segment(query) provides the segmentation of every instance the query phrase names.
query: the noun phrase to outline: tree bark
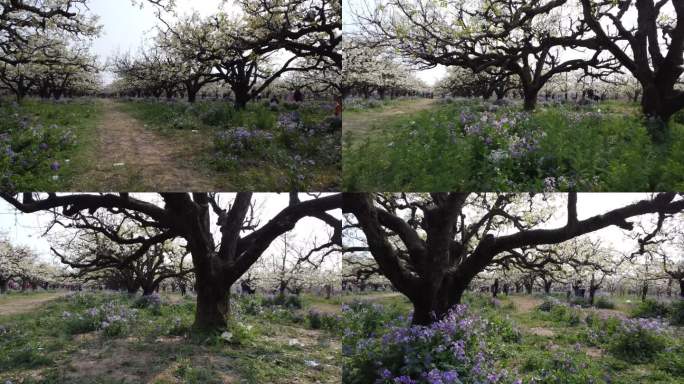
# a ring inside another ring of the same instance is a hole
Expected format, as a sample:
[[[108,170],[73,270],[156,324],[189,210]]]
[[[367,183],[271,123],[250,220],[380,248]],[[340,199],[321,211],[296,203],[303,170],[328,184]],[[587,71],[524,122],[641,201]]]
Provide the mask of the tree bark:
[[[682,280],[679,280],[680,290],[680,297],[683,298],[684,298],[684,279],[680,279]]]
[[[449,309],[461,302],[461,299],[466,287],[447,282],[441,286],[438,290],[430,294],[416,295],[410,298],[414,307],[414,311],[412,321],[412,325],[429,325],[437,319],[441,319],[448,313]]]
[[[594,306],[595,294],[598,289],[598,287],[593,287],[593,286],[589,288],[589,301],[590,305]]]
[[[197,330],[204,331],[208,331],[220,329],[225,329],[227,325],[226,319],[229,314],[230,304],[230,290],[220,285],[213,284],[210,280],[197,276],[197,308],[195,314],[195,321],[193,327]]]
[[[148,296],[153,294],[153,293],[159,288],[155,285],[151,286],[146,286],[142,287],[143,291],[143,296]]]
[[[537,89],[527,88],[529,89],[524,89],[524,110],[527,111],[531,111],[535,110],[537,102],[538,94],[539,90]]]

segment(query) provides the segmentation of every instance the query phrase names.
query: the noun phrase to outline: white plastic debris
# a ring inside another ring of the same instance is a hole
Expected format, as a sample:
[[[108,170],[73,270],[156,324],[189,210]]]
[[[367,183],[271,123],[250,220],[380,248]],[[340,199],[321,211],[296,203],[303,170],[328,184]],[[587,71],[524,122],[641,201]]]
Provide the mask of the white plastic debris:
[[[225,331],[220,336],[223,340],[227,341],[231,341],[233,334],[229,332]]]
[[[312,368],[316,368],[320,366],[320,363],[317,362],[313,360],[305,360],[304,362],[306,366]]]
[[[297,339],[291,339],[288,341],[288,345],[291,346],[303,346],[303,344]]]
[[[124,163],[114,163],[113,166],[116,167],[122,167],[126,164]]]

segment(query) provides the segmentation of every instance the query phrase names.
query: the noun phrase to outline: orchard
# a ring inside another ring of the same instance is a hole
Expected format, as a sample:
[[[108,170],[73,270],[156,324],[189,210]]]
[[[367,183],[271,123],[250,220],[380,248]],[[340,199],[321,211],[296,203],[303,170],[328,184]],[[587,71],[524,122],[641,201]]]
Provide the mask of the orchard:
[[[684,10],[678,1],[598,2],[574,0],[500,1],[471,1],[395,0],[350,7],[343,52],[346,67],[377,60],[388,73],[374,69],[373,64],[361,64],[368,72],[357,70],[344,74],[343,87],[347,89],[344,144],[344,184],[346,190],[383,190],[644,191],[676,190],[682,186],[682,75],[684,26],[680,19]],[[402,83],[388,85],[388,79]]]
[[[109,5],[101,0],[64,0],[56,1],[0,1],[0,107],[3,148],[0,163],[3,190],[165,190],[331,190],[339,186],[341,121],[339,115],[339,93],[341,25],[340,0],[297,0],[275,3],[248,0],[232,2],[217,1],[213,10],[200,13],[187,1],[127,1],[114,11],[122,17],[135,19],[147,14],[151,28],[143,30],[137,47],[130,43],[131,36],[117,36],[119,24],[105,13]]]

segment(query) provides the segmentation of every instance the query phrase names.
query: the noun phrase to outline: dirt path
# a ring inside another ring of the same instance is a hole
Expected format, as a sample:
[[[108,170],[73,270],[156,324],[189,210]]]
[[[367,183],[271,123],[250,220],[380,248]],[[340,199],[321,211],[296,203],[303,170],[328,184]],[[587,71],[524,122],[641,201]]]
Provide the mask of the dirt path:
[[[92,158],[97,163],[90,165],[89,170],[77,178],[74,184],[81,190],[115,191],[124,190],[153,191],[187,191],[214,190],[217,186],[199,171],[184,163],[189,162],[192,156],[188,147],[189,143],[165,137],[147,128],[139,121],[120,110],[116,102],[108,99],[103,101],[103,115],[97,128],[96,153]]]
[[[362,142],[365,138],[374,134],[381,130],[393,121],[408,115],[433,107],[436,103],[436,99],[424,99],[412,99],[402,100],[393,105],[377,110],[371,109],[367,111],[359,112],[345,112],[343,115],[343,129],[345,137],[356,143]]]
[[[48,293],[26,297],[18,296],[7,298],[3,297],[0,301],[0,316],[21,314],[30,312],[44,304],[65,295],[65,293],[61,293]]]
[[[540,305],[543,301],[541,299],[529,296],[509,296],[510,300],[515,304],[516,311],[524,313],[529,312],[533,310]]]

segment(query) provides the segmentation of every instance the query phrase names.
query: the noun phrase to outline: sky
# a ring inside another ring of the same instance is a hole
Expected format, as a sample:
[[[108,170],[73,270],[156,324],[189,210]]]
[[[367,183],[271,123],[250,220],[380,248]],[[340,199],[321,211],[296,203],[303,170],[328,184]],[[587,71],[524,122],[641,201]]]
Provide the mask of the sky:
[[[54,236],[59,234],[57,229],[47,236],[43,236],[46,226],[52,216],[44,213],[26,214],[20,213],[4,200],[0,199],[0,233],[6,234],[10,242],[17,245],[25,245],[30,247],[45,261],[51,262],[55,259],[50,250],[49,236]],[[263,225],[281,210],[287,206],[290,196],[286,193],[281,194],[271,193],[254,194],[254,200],[260,216],[260,224]],[[298,222],[293,232],[294,236],[302,241],[316,236],[320,244],[324,242],[330,228],[317,219],[305,218]],[[134,197],[153,202],[161,201],[158,194],[133,194]],[[235,194],[221,194],[219,200],[222,207],[227,207]],[[212,217],[211,221],[215,232],[214,238],[219,241],[218,229],[215,225],[216,218]],[[278,248],[275,240],[265,254],[268,254]],[[341,211],[331,212],[337,217],[341,217]],[[310,199],[302,194],[301,200]],[[334,267],[329,264],[324,267]],[[331,258],[330,263],[336,262]]]
[[[129,52],[135,54],[144,41],[155,35],[155,26],[162,23],[156,18],[155,7],[145,3],[142,8],[138,5],[133,5],[130,0],[90,0],[89,5],[90,13],[99,16],[99,24],[103,26],[102,35],[93,43],[93,52],[100,58],[100,62],[104,62],[109,57],[116,54]],[[191,14],[194,10],[205,16],[215,13],[220,7],[221,0],[176,0],[178,15]],[[112,82],[113,76],[110,72],[104,75],[106,83]],[[166,14],[166,18],[172,19],[171,15]]]

